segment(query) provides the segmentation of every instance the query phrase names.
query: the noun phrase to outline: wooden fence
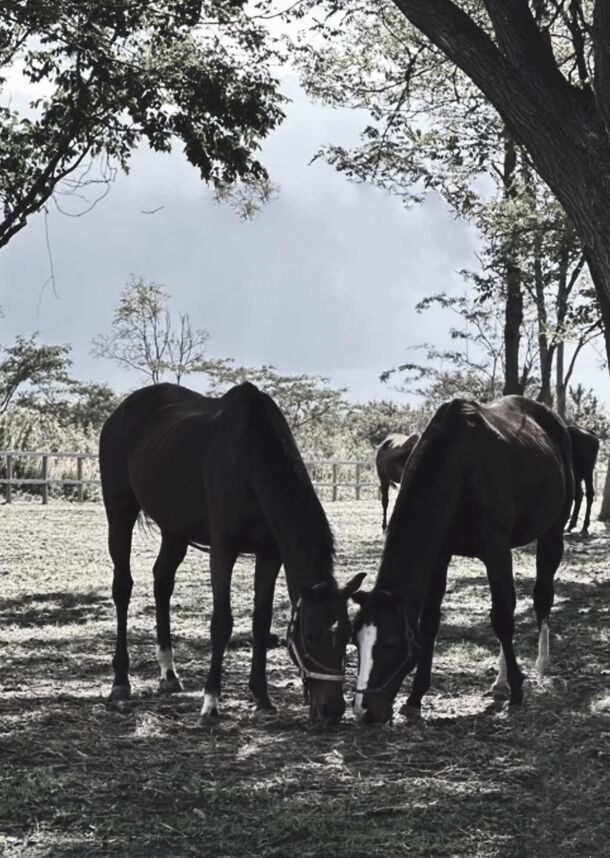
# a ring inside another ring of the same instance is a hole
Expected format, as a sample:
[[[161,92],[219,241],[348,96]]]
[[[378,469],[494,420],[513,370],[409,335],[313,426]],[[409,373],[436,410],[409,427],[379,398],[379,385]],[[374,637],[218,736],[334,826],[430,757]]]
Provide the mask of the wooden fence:
[[[100,482],[96,454],[73,452],[0,451],[0,490],[4,489],[6,503],[12,503],[14,491],[17,487],[40,487],[41,502],[47,505],[52,488],[59,488],[61,494],[65,496],[67,487],[73,487],[72,499],[80,502],[100,499]],[[378,497],[378,484],[372,457],[370,462],[341,460],[305,461],[306,465],[318,493],[325,499],[335,501],[349,497],[359,500],[365,497]],[[594,473],[594,483],[596,494],[604,483],[606,466],[605,462],[599,464]],[[65,472],[60,475],[55,473],[65,462],[72,463],[67,477]],[[24,467],[24,460],[38,460],[38,468]]]
[[[75,500],[82,502],[86,499],[98,499],[100,484],[96,455],[78,452],[0,451],[0,487],[4,487],[4,495],[7,503],[12,503],[14,491],[17,487],[39,487],[43,505],[47,504],[52,488],[57,488],[65,495],[65,487],[73,487]],[[345,492],[359,500],[366,496],[377,495],[377,483],[372,462],[327,460],[329,461],[306,461],[306,465],[316,488],[323,497],[336,501],[345,496]],[[70,476],[54,474],[62,464],[70,464]],[[38,460],[38,467],[24,467],[24,460]]]

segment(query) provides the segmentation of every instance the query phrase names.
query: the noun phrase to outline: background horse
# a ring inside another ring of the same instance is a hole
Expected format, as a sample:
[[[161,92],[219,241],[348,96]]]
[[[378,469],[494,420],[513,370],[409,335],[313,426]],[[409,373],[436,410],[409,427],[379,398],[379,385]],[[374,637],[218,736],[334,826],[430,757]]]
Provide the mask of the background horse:
[[[419,438],[419,434],[406,435],[398,433],[392,433],[377,447],[375,462],[380,485],[382,507],[383,511],[382,530],[385,531],[387,526],[387,511],[389,496],[389,487],[391,483],[396,489],[400,483],[405,464]]]
[[[249,686],[258,709],[273,709],[267,690],[266,654],[275,583],[283,561],[293,613],[288,643],[310,696],[311,718],[335,720],[345,711],[342,687],[344,654],[351,630],[347,613],[347,597],[358,589],[363,573],[341,590],[333,575],[334,546],[330,528],[285,419],[271,398],[250,384],[238,385],[220,398],[209,398],[175,385],[163,384],[141,389],[124,400],[104,424],[100,439],[100,473],[109,529],[109,549],[114,565],[113,597],[118,617],[112,698],[129,696],[129,661],[127,645],[127,613],[132,587],[130,556],[133,525],[141,511],[158,525],[163,542],[153,570],[161,692],[182,689],[173,658],[170,625],[170,603],[176,572],[190,544],[209,546],[214,609],[211,624],[212,652],[201,717],[217,716],[223,656],[233,625],[230,602],[231,573],[239,552],[255,553],[252,663]]]
[[[492,598],[491,623],[501,643],[499,674],[492,691],[518,704],[522,699],[522,676],[513,649],[515,595],[511,549],[537,540],[534,604],[539,630],[538,670],[542,675],[548,662],[548,618],[554,599],[553,579],[563,553],[563,531],[574,496],[570,441],[565,423],[542,404],[515,395],[488,406],[460,399],[442,405],[431,420],[406,465],[386,539],[380,569],[372,592],[354,594],[361,608],[354,627],[359,656],[359,671],[355,702],[356,712],[371,721],[386,721],[392,716],[392,703],[406,674],[417,664],[417,670],[407,705],[419,712],[422,697],[429,688],[434,644],[440,621],[440,608],[445,591],[448,565],[452,554],[480,558],[485,564]]]
[[[594,497],[594,471],[599,449],[599,440],[595,434],[571,424],[568,428],[572,445],[573,468],[575,483],[575,491],[574,506],[571,519],[567,528],[568,532],[576,526],[583,496],[582,482],[584,482],[586,493],[586,511],[581,534],[587,535],[590,522],[591,507]]]

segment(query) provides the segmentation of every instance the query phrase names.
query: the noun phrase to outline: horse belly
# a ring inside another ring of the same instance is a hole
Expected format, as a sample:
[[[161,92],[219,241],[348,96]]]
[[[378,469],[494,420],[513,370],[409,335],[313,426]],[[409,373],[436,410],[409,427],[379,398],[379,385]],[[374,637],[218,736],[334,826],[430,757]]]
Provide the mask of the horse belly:
[[[556,478],[549,480],[535,490],[530,491],[527,497],[520,498],[520,503],[516,506],[517,514],[511,534],[511,542],[514,547],[520,546],[530,543],[549,530],[563,518],[566,518],[566,488],[562,477],[558,474]]]
[[[143,511],[164,531],[171,533],[183,533],[191,538],[191,533],[196,531],[200,540],[209,539],[209,518],[202,484],[197,475],[181,469],[167,470],[138,469],[132,475],[132,483],[135,495]]]

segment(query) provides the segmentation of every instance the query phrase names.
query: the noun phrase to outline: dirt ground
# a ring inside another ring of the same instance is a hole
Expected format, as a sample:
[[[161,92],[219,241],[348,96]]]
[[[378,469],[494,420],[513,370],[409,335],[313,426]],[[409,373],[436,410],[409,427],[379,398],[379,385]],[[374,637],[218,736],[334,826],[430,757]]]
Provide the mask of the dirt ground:
[[[551,672],[541,684],[533,676],[537,636],[531,608],[534,557],[531,551],[514,552],[518,595],[516,649],[529,680],[523,707],[497,706],[485,693],[493,678],[498,646],[488,621],[489,597],[483,569],[477,562],[453,561],[429,695],[419,724],[407,724],[401,716],[385,728],[357,725],[350,710],[337,728],[310,728],[298,678],[283,646],[270,652],[269,680],[278,711],[274,717],[254,715],[248,703],[247,686],[252,579],[251,561],[240,560],[234,579],[235,636],[227,654],[221,719],[206,729],[197,725],[201,690],[208,661],[211,596],[206,556],[191,550],[178,574],[173,606],[176,658],[186,691],[171,698],[158,697],[151,570],[157,547],[156,536],[140,531],[134,540],[134,595],[129,616],[133,698],[127,703],[108,705],[115,627],[102,505],[16,503],[0,508],[2,547],[0,565],[0,856],[280,856],[492,858],[590,858],[610,855],[610,534],[597,523],[590,540],[570,539],[557,582],[556,601],[551,621]],[[326,503],[338,541],[338,575],[343,581],[360,570],[370,573],[365,586],[371,586],[381,552],[380,507],[372,501]],[[275,603],[274,630],[283,637],[288,617],[287,591],[280,581]],[[347,697],[352,698],[356,652],[350,646]]]

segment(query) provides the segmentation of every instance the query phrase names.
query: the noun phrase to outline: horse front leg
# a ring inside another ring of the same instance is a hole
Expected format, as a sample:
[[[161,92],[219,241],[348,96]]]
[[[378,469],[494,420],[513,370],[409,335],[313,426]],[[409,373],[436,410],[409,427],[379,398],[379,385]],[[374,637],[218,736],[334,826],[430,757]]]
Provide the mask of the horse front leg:
[[[382,525],[382,531],[385,532],[387,528],[387,510],[389,502],[389,480],[384,477],[380,479],[380,488],[382,508],[383,512]]]
[[[186,553],[187,545],[183,540],[172,538],[164,533],[159,554],[153,568],[157,629],[157,656],[160,669],[160,678],[159,689],[160,693],[171,693],[181,691],[182,687],[174,662],[172,645],[170,615],[170,603],[173,592],[176,572]]]
[[[514,614],[516,599],[512,567],[512,557],[509,540],[499,535],[490,540],[484,560],[491,592],[492,607],[490,614],[492,626],[501,644],[500,669],[498,678],[492,687],[492,693],[502,696],[507,685],[511,703],[517,704],[522,702],[523,696],[522,688],[524,677],[518,665],[513,647],[514,621]]]
[[[257,711],[274,711],[275,707],[268,695],[266,672],[266,663],[268,642],[272,616],[274,590],[277,577],[282,562],[279,553],[275,550],[270,554],[257,553],[255,571],[255,593],[252,629],[253,635],[253,644],[251,668],[249,686]]]
[[[431,684],[431,671],[435,641],[440,623],[441,615],[441,604],[446,591],[447,571],[450,558],[446,557],[438,564],[431,580],[424,608],[420,618],[421,652],[410,694],[401,712],[408,717],[417,717],[421,710],[421,701]]]
[[[213,611],[211,623],[211,638],[212,650],[210,667],[205,685],[201,716],[203,720],[219,716],[218,706],[221,690],[222,663],[226,646],[230,638],[233,626],[230,595],[232,571],[237,556],[236,552],[219,543],[213,539],[210,552],[210,561],[213,598]]]

